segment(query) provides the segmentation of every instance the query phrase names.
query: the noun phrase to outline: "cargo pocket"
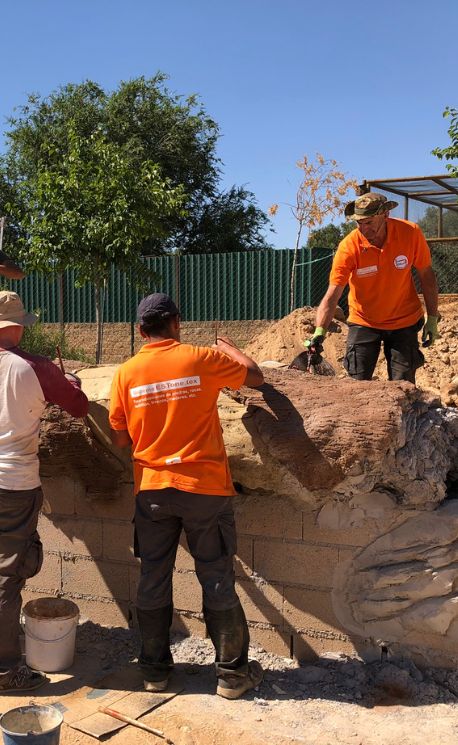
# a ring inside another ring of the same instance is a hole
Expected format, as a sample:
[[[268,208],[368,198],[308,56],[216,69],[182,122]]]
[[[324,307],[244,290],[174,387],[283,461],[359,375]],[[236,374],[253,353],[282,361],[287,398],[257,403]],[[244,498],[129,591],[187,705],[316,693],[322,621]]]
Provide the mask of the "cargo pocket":
[[[232,556],[236,553],[237,549],[236,530],[234,513],[231,511],[222,513],[218,517],[218,529],[220,537],[222,555],[228,556]]]
[[[355,345],[350,345],[347,350],[344,358],[343,363],[344,367],[350,376],[353,376],[357,374],[357,362],[356,349]]]
[[[17,576],[23,579],[28,579],[34,577],[40,571],[43,561],[43,550],[42,543],[37,532],[35,532],[26,544],[23,552],[18,562],[17,569]]]

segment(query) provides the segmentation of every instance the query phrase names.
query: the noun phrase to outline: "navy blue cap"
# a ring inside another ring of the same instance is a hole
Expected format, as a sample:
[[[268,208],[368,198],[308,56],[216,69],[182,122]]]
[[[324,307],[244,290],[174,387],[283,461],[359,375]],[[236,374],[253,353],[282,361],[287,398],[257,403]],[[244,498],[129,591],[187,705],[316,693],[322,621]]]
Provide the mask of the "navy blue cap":
[[[167,295],[163,293],[153,293],[140,301],[137,311],[137,319],[140,324],[147,323],[152,323],[159,320],[164,320],[173,316],[179,315],[179,311],[173,300]]]

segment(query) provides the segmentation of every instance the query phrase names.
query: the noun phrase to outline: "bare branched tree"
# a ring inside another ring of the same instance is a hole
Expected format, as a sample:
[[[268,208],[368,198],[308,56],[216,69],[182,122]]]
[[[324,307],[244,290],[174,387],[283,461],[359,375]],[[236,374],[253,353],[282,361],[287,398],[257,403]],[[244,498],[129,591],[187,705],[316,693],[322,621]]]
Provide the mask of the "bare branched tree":
[[[296,235],[290,281],[290,312],[294,310],[296,301],[295,292],[296,273],[298,253],[303,235],[304,229],[309,232],[322,224],[326,218],[341,213],[349,191],[356,188],[357,182],[340,170],[338,162],[332,159],[326,159],[318,152],[314,161],[305,156],[296,165],[301,171],[301,180],[297,189],[295,204],[287,204],[297,223]],[[279,204],[273,204],[269,210],[269,214],[273,216],[278,212]]]

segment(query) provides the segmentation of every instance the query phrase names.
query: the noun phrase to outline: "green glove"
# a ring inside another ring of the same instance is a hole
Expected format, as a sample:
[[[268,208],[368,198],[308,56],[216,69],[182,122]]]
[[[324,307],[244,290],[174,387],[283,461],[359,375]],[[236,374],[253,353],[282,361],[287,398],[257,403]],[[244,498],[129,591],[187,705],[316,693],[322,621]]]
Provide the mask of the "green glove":
[[[441,316],[428,315],[422,332],[422,346],[427,347],[432,346],[436,340],[441,337],[438,332],[438,321]]]
[[[327,332],[325,328],[321,327],[316,327],[313,334],[311,339],[309,339],[304,342],[304,346],[308,349],[313,348],[319,355],[323,350],[322,343],[325,337]]]

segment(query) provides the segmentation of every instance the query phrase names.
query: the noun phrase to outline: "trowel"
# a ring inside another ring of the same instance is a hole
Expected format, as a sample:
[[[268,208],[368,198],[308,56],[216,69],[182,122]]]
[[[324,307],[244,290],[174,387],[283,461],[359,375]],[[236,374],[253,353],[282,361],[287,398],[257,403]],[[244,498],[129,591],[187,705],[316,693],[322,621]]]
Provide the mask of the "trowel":
[[[336,374],[333,368],[312,345],[304,351],[298,354],[289,365],[289,369],[294,369],[311,374],[325,376],[335,376]]]

